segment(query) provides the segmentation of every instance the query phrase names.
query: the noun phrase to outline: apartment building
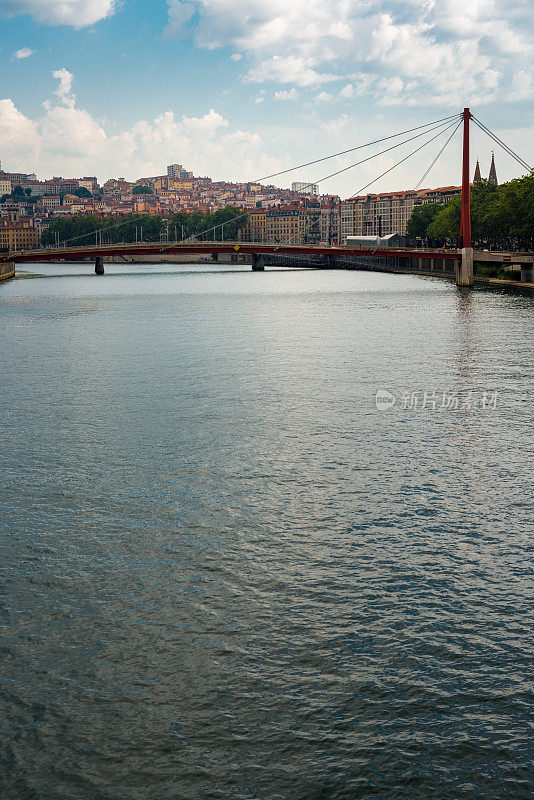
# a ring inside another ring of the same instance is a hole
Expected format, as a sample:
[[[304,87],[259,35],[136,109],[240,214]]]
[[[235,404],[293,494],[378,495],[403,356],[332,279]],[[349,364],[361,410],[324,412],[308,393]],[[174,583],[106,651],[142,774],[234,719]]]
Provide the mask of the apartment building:
[[[341,202],[341,242],[345,242],[347,236],[383,236],[395,233],[405,236],[407,224],[415,207],[427,203],[446,203],[453,197],[461,194],[461,187],[450,186],[431,189],[402,191],[368,195],[351,198]]]
[[[127,181],[121,177],[116,179],[110,179],[103,184],[103,194],[106,195],[119,197],[124,192],[130,191],[135,184],[132,182]]]
[[[11,251],[27,250],[36,248],[39,243],[39,236],[38,231],[27,223],[20,222],[15,224],[9,224],[0,228],[0,250],[7,249]]]
[[[167,176],[172,179],[178,180],[182,180],[189,179],[193,178],[193,173],[185,170],[181,164],[172,164],[167,166]]]
[[[321,241],[322,231],[322,221],[321,206],[318,201],[306,200],[306,201],[278,207],[256,208],[249,211],[248,220],[240,235],[243,241],[250,241],[272,243],[317,243]]]

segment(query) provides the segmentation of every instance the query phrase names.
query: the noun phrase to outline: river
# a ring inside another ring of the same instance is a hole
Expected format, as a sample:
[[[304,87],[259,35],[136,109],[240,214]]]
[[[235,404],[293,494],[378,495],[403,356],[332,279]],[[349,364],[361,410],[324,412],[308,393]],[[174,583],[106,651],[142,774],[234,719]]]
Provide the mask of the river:
[[[0,284],[2,435],[2,490],[0,494],[0,797],[4,800],[369,800],[520,800],[532,797],[533,600],[534,298],[516,293],[486,289],[462,290],[441,279],[354,271],[268,270],[264,273],[214,265],[106,265],[106,276],[96,278],[90,265],[29,265],[39,277]]]

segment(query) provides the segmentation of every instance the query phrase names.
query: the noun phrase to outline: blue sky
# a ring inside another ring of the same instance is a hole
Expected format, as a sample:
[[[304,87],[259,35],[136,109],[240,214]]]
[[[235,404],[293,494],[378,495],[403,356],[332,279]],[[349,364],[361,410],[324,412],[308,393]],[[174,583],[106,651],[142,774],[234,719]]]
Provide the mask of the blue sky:
[[[36,171],[39,176],[95,174],[102,180],[118,175],[130,178],[164,172],[167,163],[177,161],[198,174],[245,181],[454,113],[466,106],[533,164],[533,17],[528,3],[505,0],[394,0],[150,0],[0,0],[0,156],[4,169]],[[321,190],[348,196],[410,151],[407,146],[321,184]],[[413,188],[444,142],[441,138],[369,188],[374,191]],[[424,183],[429,186],[459,183],[460,135],[455,137]],[[349,156],[281,178],[280,186],[293,180],[317,180],[357,159]],[[492,142],[473,132],[472,156],[480,158],[483,175],[488,173]],[[521,174],[521,169],[504,153],[495,151],[500,180]]]

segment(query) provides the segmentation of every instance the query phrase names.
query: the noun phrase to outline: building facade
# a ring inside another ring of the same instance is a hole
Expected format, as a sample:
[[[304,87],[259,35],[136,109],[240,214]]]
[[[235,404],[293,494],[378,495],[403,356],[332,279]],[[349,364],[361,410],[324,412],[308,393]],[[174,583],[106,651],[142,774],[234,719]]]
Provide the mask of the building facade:
[[[305,194],[309,194],[318,195],[318,184],[316,183],[297,182],[292,183],[291,187],[291,191]]]
[[[352,198],[341,202],[341,243],[345,243],[347,236],[384,236],[396,233],[405,236],[407,224],[415,207],[427,203],[446,203],[453,197],[461,194],[461,187],[448,186],[435,189],[415,190],[366,195]]]
[[[326,236],[333,235],[333,229],[337,227],[337,209],[333,210],[335,217],[331,217],[332,209],[328,209],[328,213],[323,217],[323,210],[318,200],[307,200],[289,205],[263,208],[256,208],[249,211],[247,223],[240,233],[240,238],[245,241],[272,243],[299,243],[316,244],[323,241],[323,231],[326,230]]]
[[[39,244],[39,235],[36,229],[28,224],[24,223],[17,223],[15,224],[10,224],[0,228],[0,249],[6,249],[12,251],[28,250],[36,248]]]

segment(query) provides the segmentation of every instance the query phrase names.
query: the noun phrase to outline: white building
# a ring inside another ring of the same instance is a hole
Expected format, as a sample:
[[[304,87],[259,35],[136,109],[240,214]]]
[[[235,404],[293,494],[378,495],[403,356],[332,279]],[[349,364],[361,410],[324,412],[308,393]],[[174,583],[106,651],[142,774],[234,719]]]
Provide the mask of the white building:
[[[291,187],[293,192],[298,192],[304,194],[309,194],[318,195],[318,184],[316,183],[297,182],[293,182]]]

